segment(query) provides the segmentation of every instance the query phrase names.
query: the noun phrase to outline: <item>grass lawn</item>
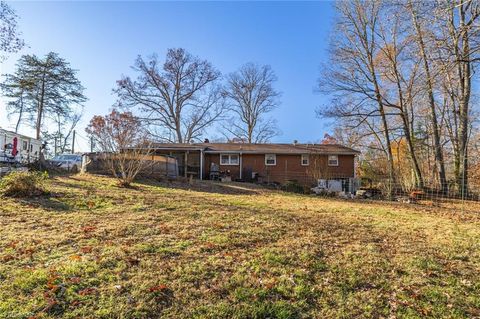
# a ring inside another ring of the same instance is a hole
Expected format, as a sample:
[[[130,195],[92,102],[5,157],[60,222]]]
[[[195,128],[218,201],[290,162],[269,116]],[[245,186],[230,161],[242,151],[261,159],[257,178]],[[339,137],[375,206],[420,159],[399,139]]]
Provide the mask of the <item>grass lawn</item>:
[[[57,177],[51,180],[51,196],[27,200],[2,198],[0,206],[0,318],[280,318],[480,318],[480,214],[408,205],[346,201],[283,193],[240,184],[214,184],[197,182],[190,190],[178,184],[136,184],[136,189],[117,188],[113,179],[78,175],[71,177]]]

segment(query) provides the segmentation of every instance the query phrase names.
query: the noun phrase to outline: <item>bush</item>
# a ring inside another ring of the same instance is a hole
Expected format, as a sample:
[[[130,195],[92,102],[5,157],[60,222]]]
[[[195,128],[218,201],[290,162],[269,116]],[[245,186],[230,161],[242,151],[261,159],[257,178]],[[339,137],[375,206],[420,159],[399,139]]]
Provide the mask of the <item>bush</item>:
[[[287,180],[284,186],[284,190],[288,192],[300,193],[301,194],[305,193],[305,188],[301,185],[295,180],[289,180],[288,182]]]
[[[47,193],[46,186],[46,182],[48,179],[48,174],[45,172],[32,172],[29,171],[25,172],[12,172],[0,179],[0,194],[5,196],[18,197],[24,197],[37,196],[42,195]]]

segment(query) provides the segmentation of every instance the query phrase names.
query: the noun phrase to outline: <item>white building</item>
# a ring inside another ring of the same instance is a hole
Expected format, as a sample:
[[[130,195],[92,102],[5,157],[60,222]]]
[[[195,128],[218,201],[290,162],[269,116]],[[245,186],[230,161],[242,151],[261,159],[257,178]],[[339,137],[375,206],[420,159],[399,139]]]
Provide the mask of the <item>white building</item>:
[[[42,148],[42,143],[40,140],[0,128],[0,162],[7,163],[12,163],[16,162],[19,163],[26,164],[34,162],[39,159]]]

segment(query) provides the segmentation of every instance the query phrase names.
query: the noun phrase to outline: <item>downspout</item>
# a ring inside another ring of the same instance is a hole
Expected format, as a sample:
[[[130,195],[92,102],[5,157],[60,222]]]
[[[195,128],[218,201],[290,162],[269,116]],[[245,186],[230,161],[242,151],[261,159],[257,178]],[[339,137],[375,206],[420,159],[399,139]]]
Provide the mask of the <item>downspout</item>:
[[[356,179],[357,177],[357,173],[356,175],[357,170],[358,160],[358,155],[354,155],[354,165],[353,178]]]
[[[355,194],[357,190],[356,187],[361,185],[359,183],[357,184],[357,175],[358,159],[358,155],[354,155],[354,170],[353,174],[352,185],[350,185],[352,195],[353,194]]]

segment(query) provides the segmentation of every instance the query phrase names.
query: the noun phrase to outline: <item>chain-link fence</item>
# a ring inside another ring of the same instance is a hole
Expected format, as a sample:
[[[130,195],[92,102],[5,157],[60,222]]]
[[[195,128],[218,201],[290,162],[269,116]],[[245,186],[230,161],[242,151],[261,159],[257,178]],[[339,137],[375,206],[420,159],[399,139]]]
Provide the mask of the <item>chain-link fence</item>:
[[[336,197],[364,200],[380,200],[421,205],[425,207],[441,207],[457,211],[465,211],[480,212],[480,188],[473,167],[469,170],[469,178],[465,178],[463,182],[468,182],[468,185],[462,184],[458,185],[458,180],[448,179],[446,183],[442,185],[437,180],[425,178],[422,187],[416,185],[414,175],[407,177],[398,175],[393,178],[386,174],[381,174],[365,176],[360,173],[353,175],[318,172],[314,174],[310,171],[302,172],[286,170],[282,172],[274,171],[265,171],[256,175],[249,181],[290,191],[305,193],[315,193],[321,196]]]

